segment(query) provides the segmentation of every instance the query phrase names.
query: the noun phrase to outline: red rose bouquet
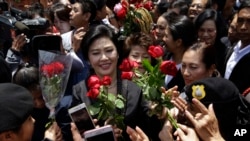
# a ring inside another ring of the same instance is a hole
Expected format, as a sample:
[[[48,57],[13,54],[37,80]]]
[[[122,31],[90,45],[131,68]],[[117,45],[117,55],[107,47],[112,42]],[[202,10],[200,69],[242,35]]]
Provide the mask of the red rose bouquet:
[[[89,90],[86,95],[93,100],[95,100],[95,102],[91,105],[88,108],[92,116],[97,116],[98,121],[99,120],[103,120],[104,121],[109,120],[109,123],[113,125],[117,125],[117,127],[122,129],[124,128],[124,124],[123,122],[124,116],[120,113],[117,111],[122,111],[124,108],[124,104],[125,100],[122,95],[118,94],[116,95],[109,93],[108,92],[108,88],[110,87],[111,83],[111,77],[107,76],[104,76],[101,80],[98,76],[94,75],[89,78],[87,83]]]
[[[132,33],[137,31],[138,32],[142,32],[149,33],[151,28],[151,24],[153,23],[152,17],[149,11],[152,10],[153,6],[152,1],[148,0],[121,0],[121,2],[115,5],[113,10],[119,20],[122,21],[123,25],[123,31],[122,31],[124,36],[127,36]]]
[[[68,80],[70,69],[71,71],[72,60],[73,59],[69,56],[54,53],[46,51],[39,50],[39,58],[40,84],[42,92],[43,97],[45,101],[46,105],[50,110],[50,114],[49,119],[50,117],[53,121],[55,118],[55,108],[64,94]]]
[[[147,59],[143,60],[142,64],[146,71],[144,74],[138,71],[136,67],[132,68],[132,66],[130,70],[125,70],[124,67],[127,62],[131,63],[129,64],[135,64],[128,61],[123,61],[120,67],[122,71],[122,78],[124,79],[128,79],[128,78],[129,77],[124,77],[125,75],[124,74],[128,72],[132,73],[130,76],[129,80],[131,80],[136,83],[142,88],[145,99],[147,99],[151,104],[155,108],[150,109],[149,114],[150,115],[161,115],[162,111],[164,107],[171,108],[173,107],[173,104],[169,101],[171,101],[172,93],[171,91],[167,91],[167,94],[161,90],[164,85],[165,74],[166,75],[170,75],[174,76],[177,72],[176,64],[172,61],[164,61],[163,62],[162,57],[164,53],[163,48],[160,46],[150,46],[148,50],[148,52],[151,56],[157,60],[157,64],[153,67]],[[176,127],[177,127],[176,121],[168,114],[168,118],[172,124]]]

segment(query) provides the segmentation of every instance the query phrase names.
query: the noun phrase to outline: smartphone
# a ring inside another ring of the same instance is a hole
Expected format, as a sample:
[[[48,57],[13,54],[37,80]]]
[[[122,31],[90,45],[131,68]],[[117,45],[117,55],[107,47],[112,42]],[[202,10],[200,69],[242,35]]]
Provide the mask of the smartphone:
[[[68,108],[68,112],[72,120],[76,125],[76,127],[77,127],[79,131],[83,138],[83,133],[88,130],[96,128],[95,127],[95,126],[92,120],[92,118],[89,113],[85,104],[86,103],[81,103],[83,104],[80,104],[76,106],[69,109]]]
[[[84,135],[85,141],[116,141],[116,140],[113,129],[111,125],[108,125],[98,128],[86,131],[85,133],[84,131]]]

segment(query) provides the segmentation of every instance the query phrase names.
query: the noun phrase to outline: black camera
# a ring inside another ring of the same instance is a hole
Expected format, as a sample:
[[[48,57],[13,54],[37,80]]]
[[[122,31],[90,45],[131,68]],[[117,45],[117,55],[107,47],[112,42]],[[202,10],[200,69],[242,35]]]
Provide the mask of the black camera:
[[[31,44],[29,43],[35,35],[39,35],[44,34],[49,27],[50,25],[49,21],[45,18],[39,18],[29,19],[30,15],[29,17],[28,12],[17,9],[12,7],[8,8],[8,5],[6,9],[6,4],[1,4],[0,2],[1,7],[4,7],[0,9],[6,10],[7,8],[7,11],[2,11],[2,13],[0,15],[0,25],[2,28],[1,30],[3,30],[1,34],[3,35],[0,35],[5,37],[2,37],[7,39],[5,40],[10,40],[14,37],[18,35],[23,33],[24,34],[27,36],[27,43],[23,48],[22,52],[26,54],[32,54]],[[14,35],[12,32],[9,31],[14,31]],[[9,12],[8,10],[9,8]]]

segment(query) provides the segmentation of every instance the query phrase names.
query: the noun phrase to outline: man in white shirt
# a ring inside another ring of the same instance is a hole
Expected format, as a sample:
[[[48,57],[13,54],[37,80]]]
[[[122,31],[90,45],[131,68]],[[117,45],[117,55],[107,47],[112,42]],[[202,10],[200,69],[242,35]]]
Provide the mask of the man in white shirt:
[[[241,93],[250,86],[250,0],[246,0],[244,1],[243,1],[240,8],[239,7],[238,16],[236,30],[240,41],[231,49],[230,49],[228,57],[226,60],[225,67],[225,71],[224,78],[231,80],[238,88]]]

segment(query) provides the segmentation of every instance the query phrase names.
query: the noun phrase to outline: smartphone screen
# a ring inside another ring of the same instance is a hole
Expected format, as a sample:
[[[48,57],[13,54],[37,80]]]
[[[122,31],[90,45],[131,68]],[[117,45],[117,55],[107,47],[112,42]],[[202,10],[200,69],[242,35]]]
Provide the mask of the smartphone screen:
[[[91,129],[94,129],[95,127],[91,117],[89,114],[85,104],[83,103],[81,104],[69,109],[69,113],[72,120],[76,125],[76,126],[78,129],[81,135],[83,135],[84,132]]]
[[[86,141],[116,141],[113,130],[113,128],[109,125],[95,129],[90,130],[85,132],[84,135]]]

